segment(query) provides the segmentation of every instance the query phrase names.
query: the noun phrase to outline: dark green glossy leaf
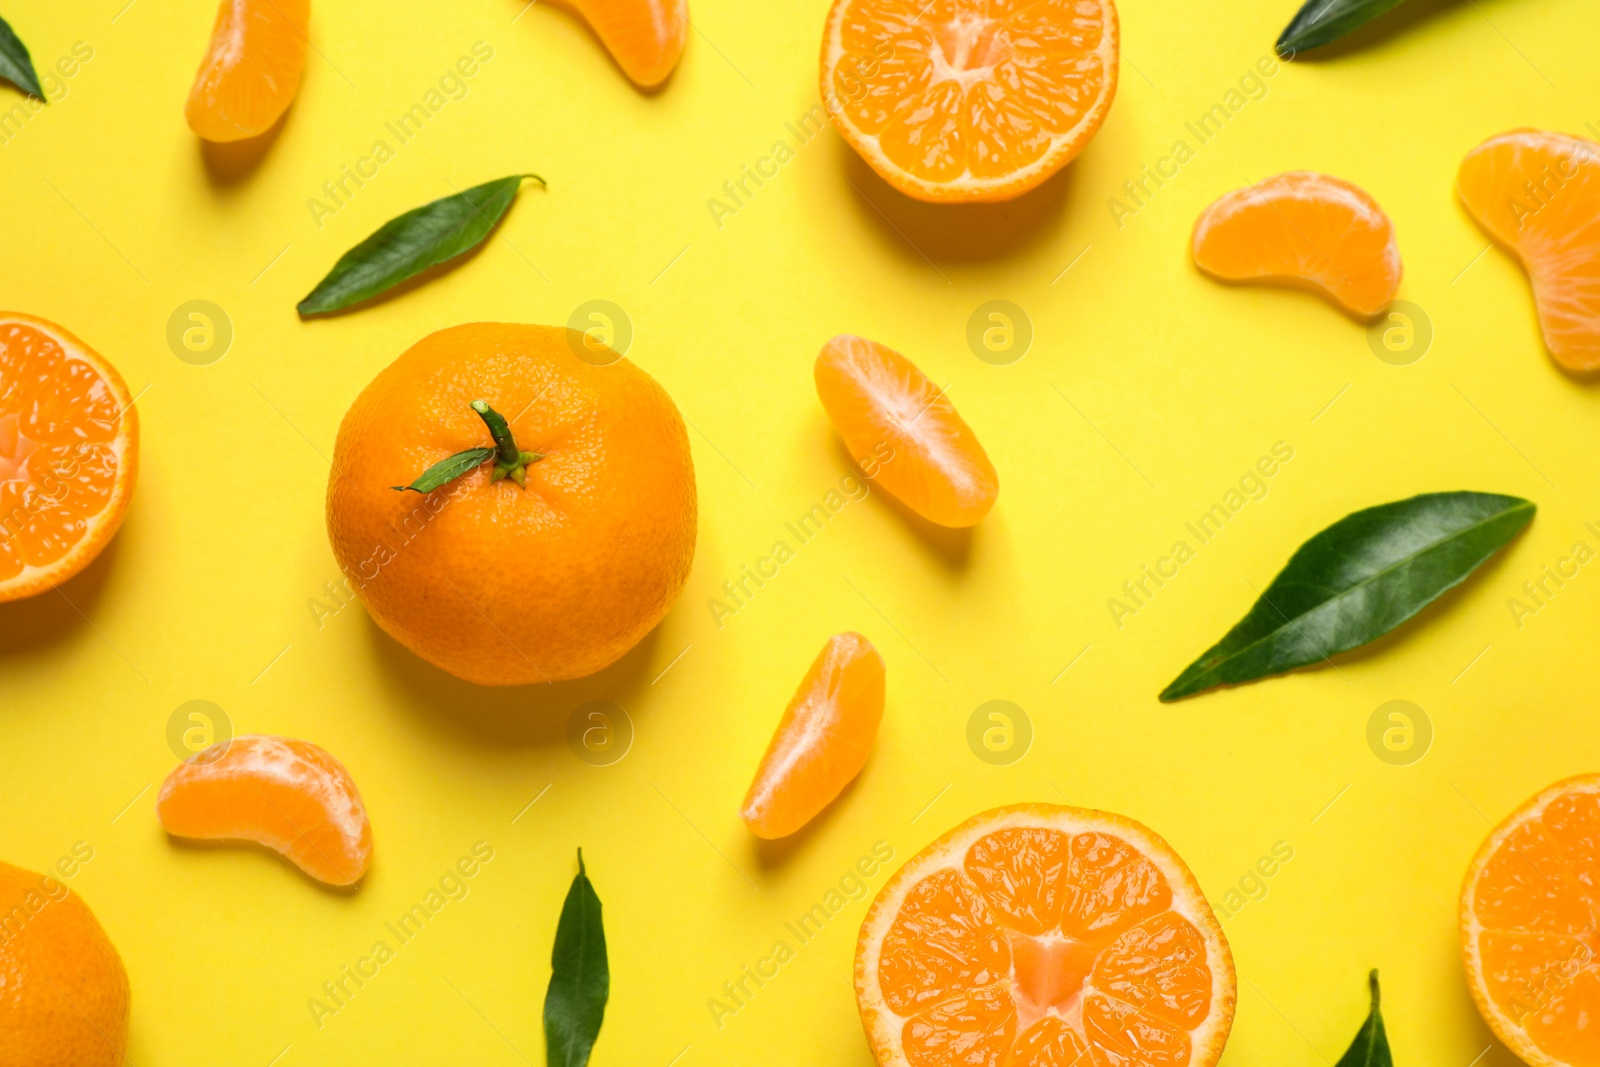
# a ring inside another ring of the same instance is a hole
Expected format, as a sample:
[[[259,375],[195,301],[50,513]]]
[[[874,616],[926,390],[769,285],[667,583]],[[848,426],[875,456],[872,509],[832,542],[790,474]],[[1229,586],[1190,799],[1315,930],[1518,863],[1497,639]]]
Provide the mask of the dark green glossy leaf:
[[[436,265],[478,246],[514,201],[525,177],[544,185],[543,178],[531,175],[515,175],[479,185],[398,216],[342,256],[325,278],[296,307],[302,315],[336,311],[372,297]]]
[[[609,971],[600,902],[586,874],[580,849],[578,855],[579,871],[570,888],[561,913],[552,954],[552,974],[544,1006],[544,1019],[548,1067],[585,1067],[602,1024],[609,991]]]
[[[478,447],[453,454],[430,467],[409,485],[390,487],[397,491],[409,490],[426,494],[475,469],[496,454],[496,448]]]
[[[1380,998],[1378,973],[1375,968],[1369,975],[1371,1001],[1369,1014],[1349,1048],[1337,1063],[1336,1067],[1392,1067],[1392,1058],[1380,1010]]]
[[[1322,531],[1301,546],[1240,623],[1169,685],[1159,698],[1169,702],[1224,684],[1235,684],[1283,673],[1367,643],[1395,628],[1463,579],[1527,525],[1536,511],[1533,502],[1509,496],[1471,492],[1426,494],[1356,512]]]
[[[1403,0],[1307,0],[1278,38],[1276,52],[1284,58],[1325,45],[1344,36],[1400,4]]]
[[[0,19],[0,76],[41,100],[45,98],[28,50],[4,19]]]

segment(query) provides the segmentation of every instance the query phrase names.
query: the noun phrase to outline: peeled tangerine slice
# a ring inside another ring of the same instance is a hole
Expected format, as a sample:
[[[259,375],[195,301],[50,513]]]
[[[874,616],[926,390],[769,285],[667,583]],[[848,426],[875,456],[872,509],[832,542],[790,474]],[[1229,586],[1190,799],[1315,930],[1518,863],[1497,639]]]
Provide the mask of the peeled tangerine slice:
[[[998,497],[998,474],[971,429],[940,390],[908,359],[883,345],[855,336],[839,335],[825,345],[813,370],[820,400],[851,455],[869,478],[927,520],[947,527],[971,527],[984,518]]]
[[[850,631],[832,637],[812,665],[789,704],[763,758],[741,809],[741,817],[757,836],[772,840],[794,833],[824,809],[863,768],[874,745],[885,702],[885,668],[881,657],[865,636]]]
[[[686,0],[566,0],[588,23],[625,74],[641,88],[654,88],[666,80],[677,64],[685,46],[689,21]]]
[[[288,108],[298,89],[305,64],[309,24],[309,0],[222,0],[208,49],[197,74],[184,111],[192,132],[210,142],[232,142],[265,134]]]
[[[370,865],[373,840],[370,825],[360,794],[346,769],[325,750],[307,741],[272,736],[248,735],[214,745],[179,766],[164,783],[157,804],[157,815],[168,833],[186,838],[250,840],[277,850],[314,878],[335,886],[351,885],[360,880]]]
[[[1530,278],[1542,332],[1550,355],[1565,368],[1582,371],[1600,370],[1600,144],[1576,137],[1522,128],[1489,139],[1467,154],[1458,174],[1458,192],[1469,211],[1494,240],[1518,256]]]
[[[1402,277],[1402,265],[1392,222],[1371,196],[1357,186],[1327,175],[1305,171],[1280,174],[1223,196],[1207,207],[1196,221],[1192,239],[1192,256],[1202,270],[1220,280],[1277,282],[1319,290],[1347,311],[1362,319],[1374,317],[1393,300]]]

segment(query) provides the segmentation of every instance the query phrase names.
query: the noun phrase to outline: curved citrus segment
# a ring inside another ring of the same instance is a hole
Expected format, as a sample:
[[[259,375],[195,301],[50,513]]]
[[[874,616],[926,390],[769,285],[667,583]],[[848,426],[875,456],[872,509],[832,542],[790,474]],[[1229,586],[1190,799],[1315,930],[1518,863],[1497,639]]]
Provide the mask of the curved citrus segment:
[[[84,901],[53,874],[39,875],[0,861],[0,989],[0,1067],[122,1067],[129,1022],[130,990],[127,974],[119,954]],[[72,851],[78,861],[93,858],[93,849],[81,841]],[[76,871],[75,860],[65,857],[56,865],[60,871]]]
[[[179,766],[164,782],[157,804],[158,819],[170,834],[187,838],[251,840],[277,850],[314,878],[332,885],[352,885],[366,873],[372,853],[372,833],[362,798],[346,769],[326,751],[307,741],[263,735],[246,735],[212,746]]]
[[[1192,238],[1192,257],[1203,271],[1225,281],[1261,281],[1285,283],[1321,291],[1346,310],[1363,319],[1376,315],[1394,299],[1401,279],[1402,265],[1392,222],[1375,201],[1356,185],[1315,172],[1288,172],[1227,194],[1208,206],[1196,221]]]
[[[1019,805],[985,812],[945,834],[906,863],[880,890],[863,924],[856,953],[855,985],[868,1041],[883,1067],[1189,1067],[1210,1067],[1219,1059],[1231,1026],[1236,991],[1231,953],[1204,896],[1184,863],[1161,838],[1131,819],[1108,813],[1055,805]]]
[[[910,360],[877,342],[842,334],[826,343],[813,370],[820,400],[854,460],[872,480],[929,521],[949,527],[973,526],[987,514],[998,496],[998,477],[980,443],[945,395]]]
[[[1467,870],[1460,905],[1460,935],[1465,969],[1474,1000],[1494,1033],[1524,1061],[1536,1067],[1591,1067],[1600,1063],[1600,1032],[1592,1023],[1600,1013],[1600,933],[1595,924],[1600,912],[1600,774],[1561,780],[1522,805],[1490,832]]]
[[[0,312],[0,602],[20,599],[50,589],[78,573],[96,557],[119,529],[133,490],[138,458],[137,418],[128,389],[115,369],[80,340],[54,323],[19,313]]]
[[[210,43],[186,102],[185,117],[193,133],[210,142],[230,142],[257,136],[269,130],[294,100],[304,68],[309,38],[309,0],[221,0]]]
[[[866,638],[852,631],[833,636],[811,666],[789,704],[763,758],[741,808],[741,816],[755,835],[772,840],[794,833],[824,809],[864,767],[872,749],[885,704],[885,669],[881,656]]]
[[[1458,193],[1472,215],[1494,240],[1518,256],[1529,276],[1543,336],[1551,356],[1565,368],[1586,371],[1600,369],[1600,144],[1561,134],[1525,129],[1494,136],[1467,154],[1458,174]]]
[[[629,79],[642,88],[655,88],[667,79],[680,59],[686,43],[689,24],[687,0],[564,0],[582,16]]]
[[[1118,23],[1113,0],[834,0],[825,29],[821,65],[821,97],[840,133],[886,181],[900,191],[920,200],[982,202],[1009,200],[1038,186],[1077,156],[1102,125],[1116,91]]]

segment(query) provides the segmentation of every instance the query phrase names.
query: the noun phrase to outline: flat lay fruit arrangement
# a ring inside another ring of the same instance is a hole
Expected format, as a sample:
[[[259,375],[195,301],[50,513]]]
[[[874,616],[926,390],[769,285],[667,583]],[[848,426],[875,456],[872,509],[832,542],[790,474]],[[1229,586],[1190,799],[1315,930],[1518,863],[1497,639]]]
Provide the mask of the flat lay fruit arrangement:
[[[1600,14],[1580,0],[1237,0],[1187,12],[1142,0],[820,0],[762,8],[683,0],[484,0],[403,11],[297,0],[0,6],[0,611],[0,1067],[337,1063],[786,1064],[870,1067],[1600,1066],[1600,732],[1594,725],[1600,342]]]

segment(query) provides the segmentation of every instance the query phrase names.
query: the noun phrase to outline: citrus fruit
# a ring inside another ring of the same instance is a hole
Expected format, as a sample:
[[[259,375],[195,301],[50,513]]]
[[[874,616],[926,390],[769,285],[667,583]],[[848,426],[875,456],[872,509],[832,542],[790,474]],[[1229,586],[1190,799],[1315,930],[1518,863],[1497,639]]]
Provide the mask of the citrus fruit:
[[[1302,171],[1280,174],[1222,196],[1206,208],[1194,224],[1191,255],[1204,272],[1227,282],[1258,281],[1287,284],[1319,291],[1359,319],[1374,317],[1394,299],[1401,279],[1402,265],[1392,222],[1370,195],[1351,183],[1323,174]]]
[[[221,0],[209,45],[187,99],[185,117],[193,133],[210,142],[230,142],[256,137],[271,128],[292,102],[302,78],[309,41],[309,0]]]
[[[1118,20],[1113,0],[834,0],[826,23],[821,56],[822,102],[845,139],[886,182],[908,196],[933,202],[990,202],[1012,199],[1040,185],[1077,156],[1102,125],[1115,94],[1118,69]]]
[[[1595,918],[1600,914],[1600,774],[1558,781],[1507,816],[1486,838],[1467,870],[1460,903],[1460,934],[1465,970],[1473,998],[1493,1033],[1523,1060],[1535,1067],[1590,1067],[1600,1063],[1600,1032],[1593,1024],[1600,1007],[1600,975],[1595,966],[1600,944]]]
[[[1458,175],[1458,194],[1478,223],[1496,241],[1519,258],[1530,278],[1542,333],[1551,356],[1566,369],[1585,371],[1600,369],[1600,144],[1580,138],[1523,128],[1488,139],[1465,156]]]
[[[1069,1067],[1082,1061],[1086,1067],[1210,1067],[1220,1057],[1234,1016],[1236,985],[1230,950],[1200,888],[1180,857],[1156,834],[1125,816],[1059,805],[1023,804],[984,812],[945,834],[907,862],[879,891],[863,923],[856,953],[855,987],[869,1043],[883,1067]]]
[[[571,679],[594,673],[619,659],[663,618],[686,581],[695,548],[696,487],[685,425],[670,397],[647,373],[586,335],[556,327],[478,323],[443,329],[417,343],[377,376],[351,405],[337,435],[327,498],[327,523],[335,557],[374,620],[401,644],[448,672],[481,685],[514,685]],[[529,448],[526,461],[486,463],[428,493],[398,492],[437,462],[478,446],[499,445],[486,422],[502,413],[510,459]]]
[[[653,88],[664,82],[673,71],[685,47],[689,25],[687,0],[561,0],[576,10],[590,26],[627,77],[641,88]]]
[[[207,748],[178,766],[164,782],[157,803],[157,816],[168,833],[184,838],[249,840],[275,849],[317,880],[342,887],[359,881],[371,862],[372,832],[361,796],[345,767],[326,751],[309,741],[264,735],[244,735]]]
[[[0,1067],[117,1067],[122,1064],[129,1022],[130,984],[120,956],[83,900],[52,875],[38,875],[0,861],[0,997]]]
[[[998,476],[975,435],[944,394],[908,359],[883,345],[858,337],[843,334],[827,342],[814,366],[818,395],[831,421],[866,476],[929,521],[952,528],[976,525],[992,507],[998,495]]]
[[[138,462],[138,422],[131,395],[116,369],[61,326],[20,313],[0,311],[0,602],[20,599],[51,589],[82,571],[104,548],[121,525],[133,490]]]
[[[804,677],[782,717],[744,800],[740,816],[757,836],[773,840],[796,832],[826,807],[864,767],[874,744],[885,702],[885,668],[882,658],[864,635],[848,632],[831,637]]]

